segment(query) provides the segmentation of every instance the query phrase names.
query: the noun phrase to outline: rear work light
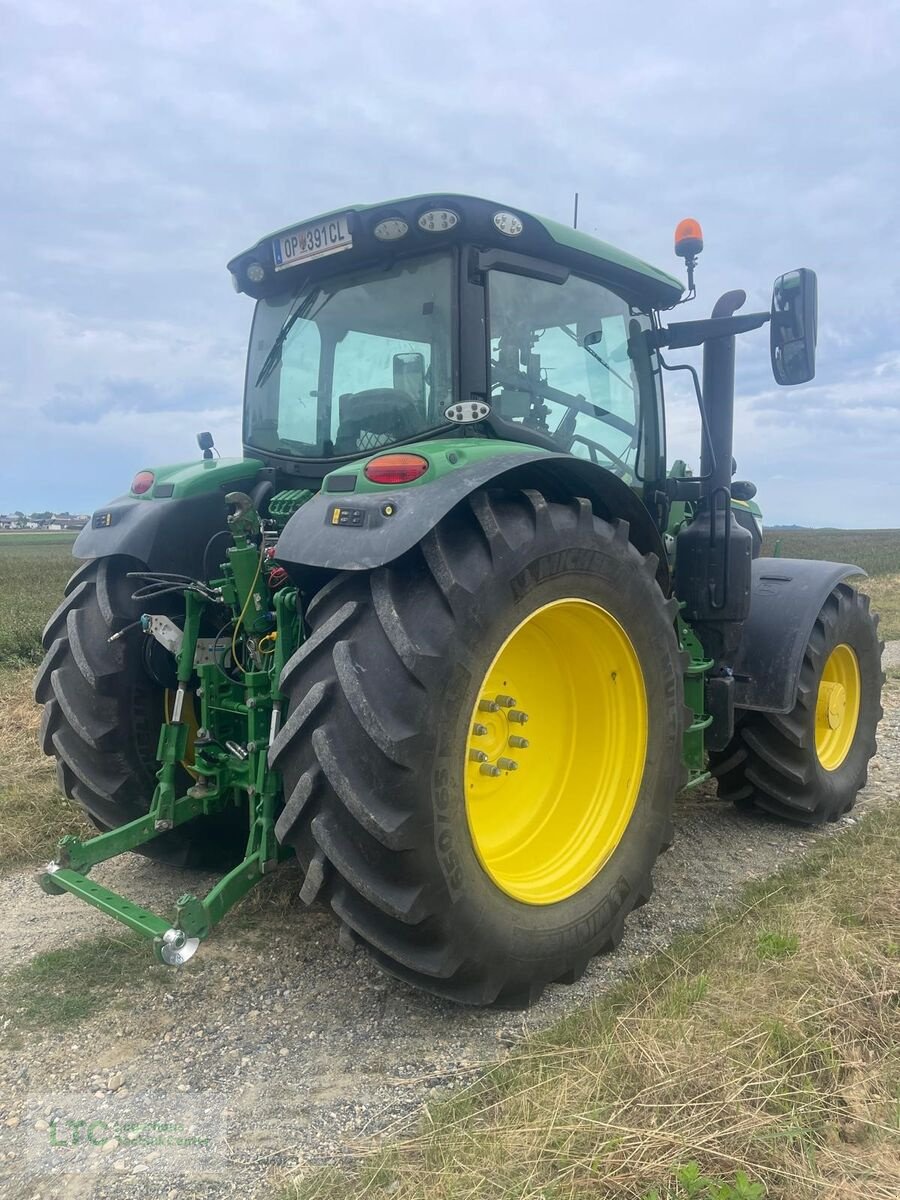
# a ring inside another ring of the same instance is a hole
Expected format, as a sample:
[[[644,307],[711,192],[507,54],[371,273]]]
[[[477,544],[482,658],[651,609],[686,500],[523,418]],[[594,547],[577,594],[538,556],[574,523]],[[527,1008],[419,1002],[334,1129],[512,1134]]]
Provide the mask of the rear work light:
[[[392,485],[408,483],[419,478],[428,470],[429,464],[428,460],[420,455],[403,453],[381,455],[367,463],[364,469],[364,475],[369,481],[379,484]]]
[[[143,470],[137,473],[134,478],[131,485],[131,490],[134,494],[141,495],[150,490],[154,483],[155,477],[152,471]]]

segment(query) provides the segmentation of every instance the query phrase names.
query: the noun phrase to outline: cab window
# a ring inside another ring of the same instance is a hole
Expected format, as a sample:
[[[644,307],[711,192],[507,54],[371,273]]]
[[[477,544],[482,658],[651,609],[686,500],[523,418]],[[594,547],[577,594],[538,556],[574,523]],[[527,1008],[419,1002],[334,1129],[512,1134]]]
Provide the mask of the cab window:
[[[248,357],[244,434],[249,445],[297,457],[324,458],[349,456],[405,441],[448,424],[444,413],[455,393],[454,341],[455,259],[448,253],[344,275],[258,301]]]
[[[489,289],[492,406],[503,419],[549,435],[564,451],[600,464],[631,482],[643,473],[640,459],[646,436],[645,421],[656,421],[657,406],[651,394],[642,406],[641,389],[653,391],[653,375],[643,331],[650,327],[649,316],[634,309],[606,286],[572,275],[563,285],[498,270],[490,272]]]

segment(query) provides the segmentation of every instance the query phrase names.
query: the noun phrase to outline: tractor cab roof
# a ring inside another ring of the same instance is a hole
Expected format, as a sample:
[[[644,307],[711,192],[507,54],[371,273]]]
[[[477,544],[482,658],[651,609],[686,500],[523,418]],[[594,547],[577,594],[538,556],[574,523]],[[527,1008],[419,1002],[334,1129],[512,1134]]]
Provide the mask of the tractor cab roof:
[[[578,273],[601,279],[639,307],[668,307],[679,301],[684,289],[680,280],[598,239],[547,218],[483,199],[447,193],[435,193],[386,201],[371,205],[351,205],[286,227],[263,238],[228,263],[236,290],[258,298],[294,289],[306,281],[460,243],[550,261]]]

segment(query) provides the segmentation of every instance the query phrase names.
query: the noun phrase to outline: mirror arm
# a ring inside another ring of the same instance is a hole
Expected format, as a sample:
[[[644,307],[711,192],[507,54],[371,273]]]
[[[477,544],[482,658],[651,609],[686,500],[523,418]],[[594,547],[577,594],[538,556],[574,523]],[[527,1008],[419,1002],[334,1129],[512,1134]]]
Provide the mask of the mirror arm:
[[[655,330],[648,331],[647,337],[651,347],[658,349],[662,347],[673,349],[681,349],[700,345],[710,340],[746,332],[759,328],[769,321],[771,317],[770,312],[762,312],[673,323]]]
[[[715,463],[715,453],[710,436],[708,415],[696,369],[691,364],[669,364],[660,352],[658,357],[661,367],[669,372],[686,371],[691,375],[701,421],[701,435],[705,453],[709,455],[709,459],[714,469]],[[703,493],[703,484],[711,477],[707,475],[684,477],[668,477],[665,481],[665,490],[670,500],[699,500]]]

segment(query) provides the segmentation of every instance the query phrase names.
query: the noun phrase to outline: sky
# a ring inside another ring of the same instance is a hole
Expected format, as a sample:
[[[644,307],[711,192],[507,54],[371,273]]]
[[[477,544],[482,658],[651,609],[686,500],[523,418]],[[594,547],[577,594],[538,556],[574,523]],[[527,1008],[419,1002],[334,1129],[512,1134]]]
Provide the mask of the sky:
[[[0,509],[87,511],[125,490],[138,467],[196,458],[195,432],[210,428],[222,453],[239,454],[243,361],[253,302],[232,291],[225,261],[269,231],[345,205],[432,191],[463,191],[568,222],[577,189],[580,227],[676,274],[671,231],[684,215],[701,220],[706,246],[697,271],[698,299],[678,316],[706,316],[720,292],[743,286],[751,309],[768,308],[773,278],[797,266],[813,266],[819,277],[818,374],[803,388],[779,388],[772,381],[765,330],[739,339],[735,448],[739,478],[754,479],[767,523],[900,527],[900,4],[896,0],[610,4],[472,0],[201,1],[126,5],[119,0],[0,0],[0,410],[4,443],[0,469]],[[670,456],[697,461],[699,436],[693,403],[680,384],[667,393]]]

